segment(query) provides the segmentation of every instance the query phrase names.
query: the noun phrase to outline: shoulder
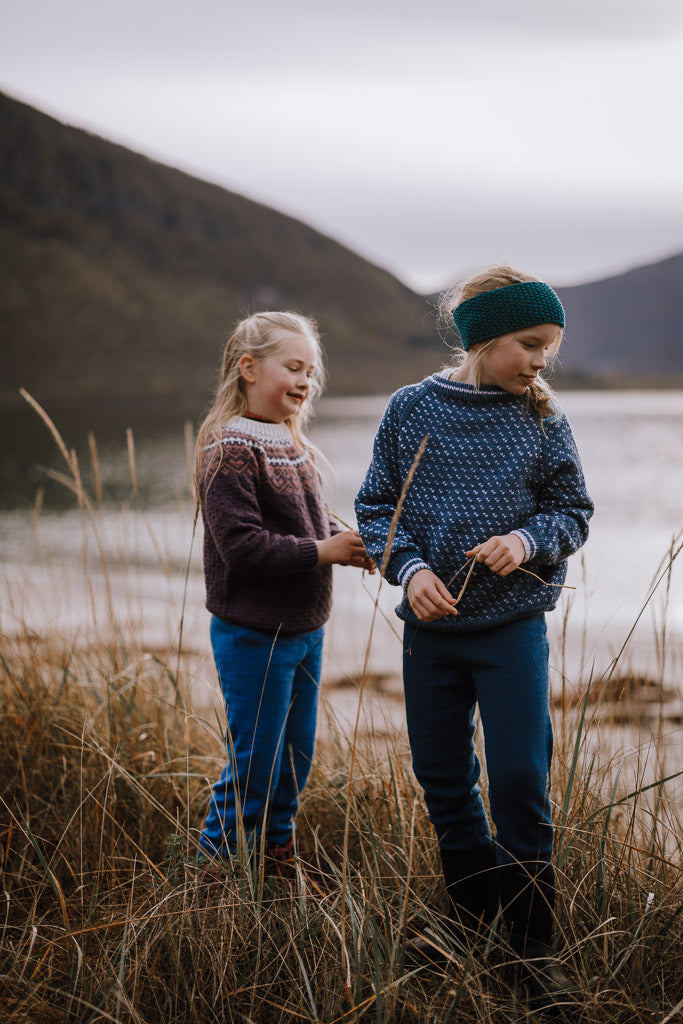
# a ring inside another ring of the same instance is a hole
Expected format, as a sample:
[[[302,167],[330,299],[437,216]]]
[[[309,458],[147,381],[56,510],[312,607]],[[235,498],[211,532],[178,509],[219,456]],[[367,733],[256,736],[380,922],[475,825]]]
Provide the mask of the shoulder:
[[[423,398],[433,391],[435,375],[431,375],[419,382],[402,387],[391,395],[384,415],[401,419]]]
[[[549,439],[554,439],[558,440],[572,436],[571,426],[564,410],[557,400],[553,398],[553,413],[549,416],[544,417],[540,421],[542,431],[547,435]]]
[[[202,452],[202,466],[204,475],[212,475],[219,471],[225,472],[229,469],[235,469],[240,471],[254,464],[260,446],[258,440],[241,429],[239,423],[235,424],[231,420],[222,427],[220,432],[205,446]]]
[[[555,400],[554,404],[555,412],[552,416],[544,418],[541,422],[541,436],[544,447],[550,458],[555,459],[578,461],[579,457],[576,443],[570,423],[562,407]]]

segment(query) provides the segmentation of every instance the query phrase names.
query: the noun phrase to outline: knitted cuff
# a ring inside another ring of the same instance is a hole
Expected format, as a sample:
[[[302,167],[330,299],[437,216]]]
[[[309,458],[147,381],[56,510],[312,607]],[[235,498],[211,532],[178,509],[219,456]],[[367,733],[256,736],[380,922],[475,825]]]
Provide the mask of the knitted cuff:
[[[318,563],[318,550],[316,541],[311,538],[298,538],[297,541],[299,564],[296,571],[306,571],[315,567]]]
[[[398,570],[397,577],[400,585],[405,589],[413,575],[420,570],[431,568],[421,559],[417,558],[413,558]]]
[[[537,547],[531,535],[526,530],[512,530],[512,534],[519,537],[522,542],[524,548],[525,554],[523,562],[526,562],[530,560],[536,552]]]

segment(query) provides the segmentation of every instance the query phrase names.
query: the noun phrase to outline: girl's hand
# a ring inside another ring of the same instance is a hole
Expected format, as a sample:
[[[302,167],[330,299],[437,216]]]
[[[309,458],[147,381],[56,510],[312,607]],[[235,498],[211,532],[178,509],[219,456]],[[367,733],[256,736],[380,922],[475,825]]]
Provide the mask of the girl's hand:
[[[482,562],[494,572],[502,576],[508,575],[520,566],[525,557],[524,545],[520,537],[514,533],[501,536],[493,536],[483,543],[476,546],[466,553],[467,558],[474,556],[478,562]]]
[[[349,565],[359,567],[366,570],[372,574],[376,571],[376,564],[368,554],[358,531],[349,530],[335,535],[325,540],[316,541],[318,549],[318,565],[332,564]]]
[[[419,569],[410,579],[406,590],[410,606],[419,620],[427,622],[437,620],[447,615],[457,615],[457,611],[454,606],[455,600],[438,576],[428,569]]]

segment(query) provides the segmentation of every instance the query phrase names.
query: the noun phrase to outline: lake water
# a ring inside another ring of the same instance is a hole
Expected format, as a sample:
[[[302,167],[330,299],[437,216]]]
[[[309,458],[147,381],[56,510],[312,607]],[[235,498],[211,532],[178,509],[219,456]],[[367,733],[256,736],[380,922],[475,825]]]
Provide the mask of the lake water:
[[[43,511],[31,515],[29,504],[41,475],[35,464],[60,466],[60,454],[38,417],[20,435],[31,440],[25,451],[14,441],[4,461],[4,505],[16,505],[0,513],[0,555],[4,585],[0,606],[0,625],[5,635],[27,626],[38,633],[59,632],[82,643],[108,620],[106,567],[116,617],[147,649],[164,650],[177,641],[184,594],[184,575],[189,561],[184,632],[197,695],[215,696],[201,569],[201,526],[192,541],[193,504],[188,487],[188,459],[182,425],[135,434],[136,494],[133,490],[124,429],[119,423],[114,433],[94,415],[91,424],[68,427],[78,449],[85,486],[92,486],[85,428],[92,428],[98,439],[105,504],[90,521],[67,490],[49,481]],[[591,673],[602,673],[627,637],[649,593],[653,578],[683,524],[683,391],[611,392],[565,392],[561,397],[582,454],[589,489],[597,505],[584,553],[570,560],[569,585],[550,619],[554,686],[560,685],[562,674],[572,687]],[[335,468],[339,494],[329,487],[328,501],[348,523],[353,522],[353,498],[370,459],[373,437],[387,399],[383,397],[322,399],[310,434]],[[683,639],[683,554],[641,617],[621,664],[676,689],[680,687]],[[335,607],[327,633],[325,677],[329,684],[339,684],[363,670],[378,582],[352,569],[335,567]],[[400,670],[399,622],[392,612],[399,596],[392,587],[382,585],[369,657],[369,669],[395,694]]]

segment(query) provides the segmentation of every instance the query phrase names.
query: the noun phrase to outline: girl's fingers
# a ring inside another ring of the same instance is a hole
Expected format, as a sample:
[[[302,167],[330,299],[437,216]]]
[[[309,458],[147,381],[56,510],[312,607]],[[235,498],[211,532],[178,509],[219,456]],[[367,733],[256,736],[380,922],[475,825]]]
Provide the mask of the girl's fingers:
[[[415,610],[419,617],[426,621],[431,621],[442,617],[448,614],[457,614],[452,601],[448,602],[437,593],[423,595],[415,601]]]

